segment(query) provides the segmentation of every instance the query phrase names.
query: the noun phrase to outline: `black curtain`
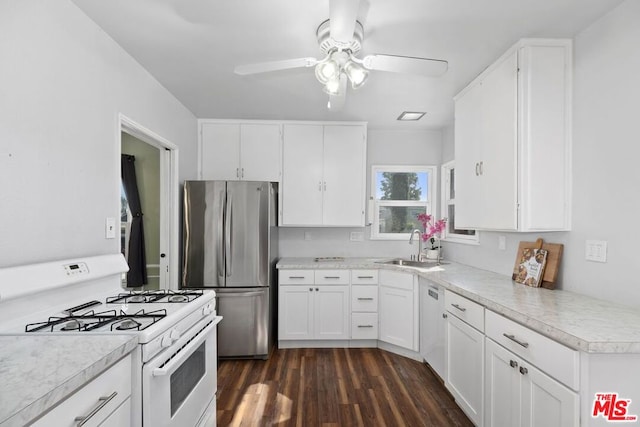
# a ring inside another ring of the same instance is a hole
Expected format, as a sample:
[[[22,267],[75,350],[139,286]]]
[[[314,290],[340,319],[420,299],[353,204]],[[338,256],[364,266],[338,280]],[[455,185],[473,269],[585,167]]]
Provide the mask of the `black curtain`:
[[[122,181],[129,207],[133,217],[131,224],[128,249],[128,260],[129,270],[127,274],[127,287],[137,287],[148,283],[147,274],[143,224],[141,206],[135,171],[135,156],[124,154],[121,157],[121,169]]]

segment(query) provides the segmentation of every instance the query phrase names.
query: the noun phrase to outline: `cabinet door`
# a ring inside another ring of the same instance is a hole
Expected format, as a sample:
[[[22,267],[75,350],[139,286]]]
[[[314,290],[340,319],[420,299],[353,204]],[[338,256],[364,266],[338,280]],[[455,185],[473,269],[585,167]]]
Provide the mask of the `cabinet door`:
[[[280,181],[281,175],[281,148],[280,125],[274,124],[242,124],[240,130],[240,138],[241,142],[240,155],[241,179],[251,181]]]
[[[323,205],[323,226],[364,226],[366,146],[364,130],[364,126],[324,126],[324,147],[323,188],[324,192]]]
[[[577,427],[579,423],[579,398],[577,394],[532,366],[528,365],[521,367],[527,370],[520,373],[521,381],[521,400],[522,404],[520,426],[525,427],[535,427],[539,426],[552,427]]]
[[[380,285],[379,313],[380,325],[379,332],[380,340],[386,342],[415,351],[414,334],[415,329],[414,296],[413,291],[389,287]]]
[[[469,87],[465,93],[455,101],[455,159],[456,163],[455,172],[455,228],[475,228],[481,224],[478,215],[482,214],[478,208],[482,203],[480,185],[480,166],[482,137],[481,132],[481,118],[479,114],[482,108],[481,89],[481,84],[477,83],[473,86]]]
[[[314,292],[314,318],[315,338],[324,340],[331,339],[349,339],[351,325],[349,320],[350,314],[350,307],[349,286],[339,285],[328,285],[324,286],[316,286]]]
[[[481,203],[477,206],[476,213],[481,219],[482,228],[506,230],[516,230],[518,225],[517,220],[517,113],[517,52],[514,51],[486,76],[481,85],[481,108],[478,112],[481,117],[481,154],[479,167],[481,188],[478,194]]]
[[[512,353],[490,339],[486,339],[485,366],[485,427],[519,426],[520,421],[519,417],[520,411],[520,381],[518,369],[521,361]]]
[[[450,313],[447,318],[445,366],[445,385],[455,398],[456,402],[476,426],[482,426],[483,418],[483,409],[484,349],[484,335]]]
[[[279,286],[278,327],[279,333],[278,339],[283,340],[304,340],[313,338],[313,299],[314,291],[310,285]]]
[[[203,123],[201,129],[201,146],[200,167],[202,180],[240,180],[240,124],[208,123]]]
[[[283,140],[283,169],[281,198],[282,202],[282,225],[322,225],[322,185],[323,127],[319,125],[285,125]]]

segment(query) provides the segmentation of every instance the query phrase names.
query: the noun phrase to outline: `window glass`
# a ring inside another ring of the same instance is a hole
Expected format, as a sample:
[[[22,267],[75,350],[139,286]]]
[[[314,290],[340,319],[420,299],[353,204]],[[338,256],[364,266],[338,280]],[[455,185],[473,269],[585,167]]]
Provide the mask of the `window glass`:
[[[460,229],[456,227],[455,202],[455,167],[454,162],[449,162],[442,165],[442,175],[444,178],[442,185],[442,200],[443,210],[447,215],[447,227],[443,238],[448,241],[471,244],[479,244],[479,238],[477,230]]]
[[[417,221],[417,215],[423,213],[431,213],[435,208],[434,204],[435,184],[437,180],[437,168],[432,166],[400,166],[396,165],[384,166],[373,165],[372,170],[372,198],[373,203],[371,207],[372,239],[407,240],[412,230],[417,229],[422,229],[422,225]]]

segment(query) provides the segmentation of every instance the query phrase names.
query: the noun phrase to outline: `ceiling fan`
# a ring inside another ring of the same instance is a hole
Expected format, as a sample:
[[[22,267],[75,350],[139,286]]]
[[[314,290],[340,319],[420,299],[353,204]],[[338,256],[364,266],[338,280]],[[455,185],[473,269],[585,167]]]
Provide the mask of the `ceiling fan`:
[[[436,77],[446,73],[449,63],[444,60],[426,58],[379,54],[366,55],[361,59],[356,56],[362,46],[364,32],[362,24],[357,19],[360,0],[330,0],[330,11],[329,18],[320,24],[316,32],[320,49],[326,56],[322,59],[308,57],[259,63],[236,66],[234,72],[239,75],[248,75],[296,68],[315,67],[316,78],[324,86],[324,90],[329,96],[328,109],[338,110],[344,105],[348,81],[354,90],[364,85],[370,70],[405,73]]]

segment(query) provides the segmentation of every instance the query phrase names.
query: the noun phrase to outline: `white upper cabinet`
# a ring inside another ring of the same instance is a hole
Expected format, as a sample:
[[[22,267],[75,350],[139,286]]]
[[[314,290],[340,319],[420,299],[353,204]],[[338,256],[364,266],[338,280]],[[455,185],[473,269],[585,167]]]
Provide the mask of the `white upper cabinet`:
[[[520,231],[570,230],[571,78],[571,40],[527,39],[520,41],[480,75],[455,98],[456,217],[456,228]]]
[[[229,122],[200,120],[200,178],[204,180],[235,180],[258,181],[280,181],[281,173],[281,125],[277,124]]]
[[[298,226],[365,226],[366,127],[362,124],[285,124],[283,132],[283,171],[281,197],[281,225]]]

